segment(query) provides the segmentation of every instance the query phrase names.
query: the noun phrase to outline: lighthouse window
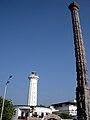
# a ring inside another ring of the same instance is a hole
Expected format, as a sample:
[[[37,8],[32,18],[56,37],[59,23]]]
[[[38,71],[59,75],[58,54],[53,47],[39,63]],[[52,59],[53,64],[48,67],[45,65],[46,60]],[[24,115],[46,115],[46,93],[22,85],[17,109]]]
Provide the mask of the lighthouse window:
[[[31,73],[34,74],[34,72]]]

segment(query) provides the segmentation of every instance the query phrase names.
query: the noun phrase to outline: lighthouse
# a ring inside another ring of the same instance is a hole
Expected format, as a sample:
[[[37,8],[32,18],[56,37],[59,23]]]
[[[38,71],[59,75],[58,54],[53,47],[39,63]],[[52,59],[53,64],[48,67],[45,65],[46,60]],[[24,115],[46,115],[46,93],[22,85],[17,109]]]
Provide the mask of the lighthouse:
[[[29,83],[28,94],[27,105],[34,106],[38,105],[37,104],[37,84],[39,77],[36,72],[31,72],[31,73],[28,78],[29,79]]]

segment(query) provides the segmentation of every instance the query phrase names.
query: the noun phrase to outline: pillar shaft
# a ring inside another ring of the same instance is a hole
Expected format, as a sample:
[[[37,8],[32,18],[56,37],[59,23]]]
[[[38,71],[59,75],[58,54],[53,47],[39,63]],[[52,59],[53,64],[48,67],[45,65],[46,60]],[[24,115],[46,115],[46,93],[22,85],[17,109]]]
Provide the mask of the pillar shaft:
[[[73,28],[74,38],[75,50],[76,64],[77,80],[76,96],[77,102],[77,114],[78,120],[90,120],[89,111],[90,113],[89,107],[90,109],[90,103],[88,103],[90,100],[90,89],[88,85],[88,73],[86,61],[84,46],[82,34],[80,23],[78,12],[79,6],[76,2],[73,2],[73,3],[69,5],[69,9],[71,10],[72,20]]]

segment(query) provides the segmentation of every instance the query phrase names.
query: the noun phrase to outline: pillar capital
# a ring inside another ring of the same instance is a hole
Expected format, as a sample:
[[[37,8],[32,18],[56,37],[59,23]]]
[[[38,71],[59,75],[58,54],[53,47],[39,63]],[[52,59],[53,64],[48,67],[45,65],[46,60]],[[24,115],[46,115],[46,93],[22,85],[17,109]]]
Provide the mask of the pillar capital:
[[[72,3],[67,7],[71,10],[71,11],[75,9],[76,10],[77,10],[81,7],[80,6],[78,3],[74,2]]]

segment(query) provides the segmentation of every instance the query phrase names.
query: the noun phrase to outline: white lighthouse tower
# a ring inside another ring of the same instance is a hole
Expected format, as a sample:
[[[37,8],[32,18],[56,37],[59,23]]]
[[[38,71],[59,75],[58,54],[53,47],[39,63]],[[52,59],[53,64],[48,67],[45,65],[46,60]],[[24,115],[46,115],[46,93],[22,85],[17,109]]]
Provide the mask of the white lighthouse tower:
[[[38,82],[39,77],[36,72],[31,72],[30,76],[28,77],[29,81],[29,86],[28,95],[27,104],[31,106],[36,106],[37,104],[37,80]]]

